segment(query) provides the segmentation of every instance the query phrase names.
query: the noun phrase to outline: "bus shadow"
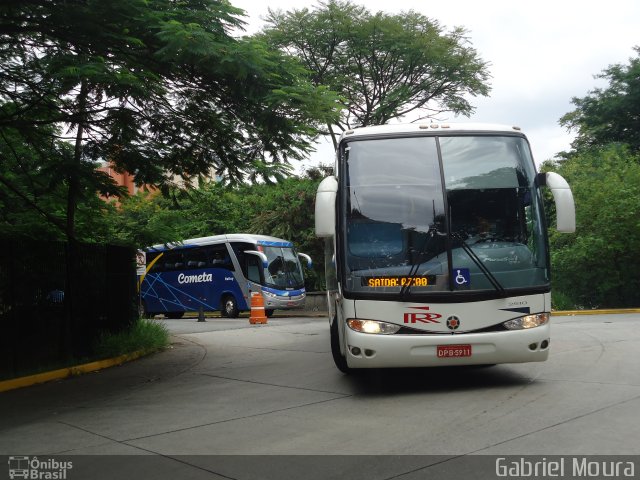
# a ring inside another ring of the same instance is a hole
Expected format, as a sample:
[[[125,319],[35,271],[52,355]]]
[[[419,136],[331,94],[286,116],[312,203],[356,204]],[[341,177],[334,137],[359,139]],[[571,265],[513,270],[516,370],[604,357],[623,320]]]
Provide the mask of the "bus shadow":
[[[367,396],[424,393],[433,393],[498,388],[528,385],[532,382],[532,378],[523,376],[505,366],[463,366],[420,368],[374,369],[354,373],[349,376],[355,394]]]

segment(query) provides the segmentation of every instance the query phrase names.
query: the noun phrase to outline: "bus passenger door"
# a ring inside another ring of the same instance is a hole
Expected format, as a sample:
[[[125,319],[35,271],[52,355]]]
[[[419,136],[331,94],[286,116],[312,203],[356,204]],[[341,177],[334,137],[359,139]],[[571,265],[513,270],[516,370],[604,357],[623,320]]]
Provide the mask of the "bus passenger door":
[[[247,278],[251,285],[250,287],[251,291],[261,291],[260,285],[263,283],[261,275],[263,268],[261,259],[257,256],[253,255],[245,255],[246,263]]]

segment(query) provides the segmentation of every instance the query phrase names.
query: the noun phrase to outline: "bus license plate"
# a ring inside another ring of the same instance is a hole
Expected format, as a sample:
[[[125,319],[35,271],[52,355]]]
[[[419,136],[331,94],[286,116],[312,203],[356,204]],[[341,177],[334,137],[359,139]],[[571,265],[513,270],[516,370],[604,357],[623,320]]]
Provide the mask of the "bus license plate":
[[[470,344],[462,344],[458,345],[437,345],[437,358],[463,357],[470,357],[472,354],[472,348]]]

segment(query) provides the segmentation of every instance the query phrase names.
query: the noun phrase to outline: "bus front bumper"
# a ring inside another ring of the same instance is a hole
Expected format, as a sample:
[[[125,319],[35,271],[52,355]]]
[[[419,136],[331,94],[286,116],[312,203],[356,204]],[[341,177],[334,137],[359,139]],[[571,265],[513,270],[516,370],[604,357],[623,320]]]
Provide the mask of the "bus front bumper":
[[[280,309],[301,309],[304,307],[306,298],[306,293],[302,293],[301,295],[287,297],[278,295],[268,295],[263,293],[264,301],[265,305],[265,309],[271,310]]]
[[[350,368],[422,367],[535,362],[545,361],[549,356],[550,327],[548,323],[538,327],[522,330],[444,335],[380,335],[360,333],[346,328],[346,348],[345,357]]]

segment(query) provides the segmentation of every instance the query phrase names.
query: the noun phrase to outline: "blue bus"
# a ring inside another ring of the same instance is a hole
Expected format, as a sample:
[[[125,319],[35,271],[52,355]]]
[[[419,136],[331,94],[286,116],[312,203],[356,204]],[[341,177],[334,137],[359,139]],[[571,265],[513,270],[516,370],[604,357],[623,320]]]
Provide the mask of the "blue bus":
[[[307,255],[296,252],[293,243],[276,237],[248,234],[230,234],[189,239],[178,243],[153,245],[140,252],[139,261],[143,266],[139,272],[140,306],[141,316],[148,317],[162,314],[169,318],[181,318],[185,312],[220,311],[223,316],[236,319],[240,312],[250,310],[250,292],[260,292],[264,299],[265,311],[268,317],[277,309],[293,309],[303,307],[306,297],[303,272],[299,257],[303,258],[311,269],[311,258]]]

